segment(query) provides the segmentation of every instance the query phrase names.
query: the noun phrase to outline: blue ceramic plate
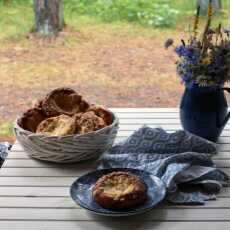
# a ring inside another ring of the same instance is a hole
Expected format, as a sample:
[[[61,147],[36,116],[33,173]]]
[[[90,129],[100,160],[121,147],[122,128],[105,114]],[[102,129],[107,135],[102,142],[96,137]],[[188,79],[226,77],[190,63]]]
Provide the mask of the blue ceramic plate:
[[[165,191],[166,193],[165,187],[162,181],[158,178],[145,171],[134,169],[114,168],[112,169],[106,169],[94,171],[87,174],[79,178],[73,183],[71,187],[70,192],[72,198],[77,204],[86,209],[96,214],[108,216],[129,216],[139,214],[150,210],[157,204],[165,197]],[[119,210],[118,211],[114,210],[106,209],[102,207],[95,202],[92,197],[92,188],[98,179],[104,175],[115,171],[127,171],[132,173],[138,176],[145,182],[148,188],[148,199],[142,204],[136,207],[131,209]]]

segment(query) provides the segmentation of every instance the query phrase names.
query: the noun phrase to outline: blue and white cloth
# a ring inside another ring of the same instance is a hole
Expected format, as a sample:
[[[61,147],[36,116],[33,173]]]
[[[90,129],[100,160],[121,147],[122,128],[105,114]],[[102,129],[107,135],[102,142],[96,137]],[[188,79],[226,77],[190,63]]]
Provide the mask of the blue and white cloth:
[[[7,142],[1,142],[0,145],[0,169],[1,167],[1,166],[8,155],[9,149],[10,151],[11,145]]]
[[[205,201],[215,199],[218,192],[221,190],[222,186],[229,184],[229,178],[227,174],[216,168],[211,158],[213,155],[217,154],[217,145],[211,142],[182,130],[170,134],[160,128],[152,128],[144,126],[134,133],[124,141],[112,147],[109,151],[105,153],[101,160],[99,168],[134,168],[148,171],[158,177],[164,182],[167,189],[167,193],[166,200],[176,204],[204,204]]]

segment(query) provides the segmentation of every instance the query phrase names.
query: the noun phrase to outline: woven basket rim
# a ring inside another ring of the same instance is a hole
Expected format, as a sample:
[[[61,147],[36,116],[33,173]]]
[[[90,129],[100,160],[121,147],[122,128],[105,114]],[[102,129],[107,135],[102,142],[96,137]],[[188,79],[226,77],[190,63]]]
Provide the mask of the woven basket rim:
[[[14,129],[16,129],[27,134],[29,136],[44,138],[49,139],[57,139],[71,138],[88,136],[96,134],[101,132],[105,130],[106,129],[111,128],[118,124],[119,124],[119,119],[116,115],[116,114],[111,111],[111,110],[107,110],[113,115],[113,122],[109,125],[101,129],[84,134],[77,134],[62,136],[50,136],[42,134],[36,133],[34,133],[30,131],[24,129],[20,126],[18,125],[18,121],[20,118],[21,117],[16,118],[16,120],[14,122]]]

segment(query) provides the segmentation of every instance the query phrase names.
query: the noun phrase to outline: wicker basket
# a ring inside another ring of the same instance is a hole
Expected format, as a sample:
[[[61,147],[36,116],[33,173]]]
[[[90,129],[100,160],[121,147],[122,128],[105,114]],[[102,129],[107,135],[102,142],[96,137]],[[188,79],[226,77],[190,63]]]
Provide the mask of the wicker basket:
[[[23,129],[19,126],[17,120],[16,121],[14,127],[14,132],[17,139],[29,156],[42,160],[53,162],[62,163],[69,163],[83,161],[91,159],[96,159],[100,157],[105,151],[113,145],[118,129],[119,123],[118,119],[113,113],[114,119],[111,125],[97,131],[81,135],[72,135],[61,137],[52,137],[34,133]]]

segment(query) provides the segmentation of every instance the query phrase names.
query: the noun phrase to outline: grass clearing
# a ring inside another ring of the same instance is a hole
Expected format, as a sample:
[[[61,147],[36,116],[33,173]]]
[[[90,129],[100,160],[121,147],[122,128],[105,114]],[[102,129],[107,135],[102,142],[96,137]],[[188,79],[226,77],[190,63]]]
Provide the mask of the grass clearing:
[[[7,138],[12,137],[13,133],[13,126],[12,122],[2,122],[0,125],[0,137],[2,136]]]
[[[33,11],[30,5],[22,4],[14,4],[5,6],[1,4],[0,7],[0,40],[4,40],[9,38],[16,39],[20,39],[23,35],[24,37],[26,33],[30,31],[33,26]]]

